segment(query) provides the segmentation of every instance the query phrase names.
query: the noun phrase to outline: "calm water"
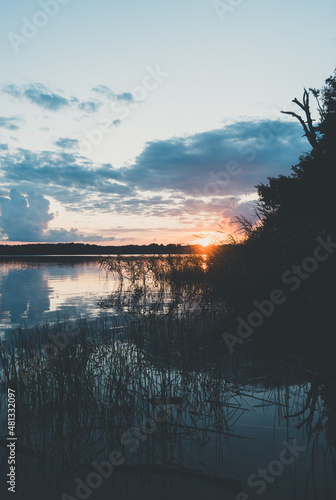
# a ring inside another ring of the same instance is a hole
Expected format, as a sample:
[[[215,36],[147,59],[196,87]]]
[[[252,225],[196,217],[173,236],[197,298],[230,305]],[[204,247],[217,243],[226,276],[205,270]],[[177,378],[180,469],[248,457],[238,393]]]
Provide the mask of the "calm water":
[[[72,361],[55,361],[45,367],[44,376],[35,380],[35,371],[31,372],[31,380],[18,395],[20,445],[17,449],[18,491],[16,498],[29,500],[89,498],[95,499],[168,500],[249,500],[260,498],[267,500],[334,500],[336,496],[335,475],[336,414],[335,381],[311,368],[304,360],[246,344],[232,357],[220,340],[226,319],[205,311],[197,312],[197,301],[191,299],[193,307],[184,307],[184,314],[171,312],[146,316],[139,308],[121,332],[112,330],[107,322],[89,349],[72,351]],[[37,323],[75,320],[81,315],[92,319],[107,314],[112,325],[116,317],[125,318],[132,314],[130,303],[102,311],[98,304],[118,289],[118,282],[98,266],[98,258],[21,259],[0,262],[1,329],[2,341],[10,344],[11,330],[22,323],[30,327]],[[111,450],[119,450],[125,461],[111,476],[101,481],[99,487],[87,487],[93,463],[107,462]],[[2,480],[6,470],[5,441],[1,440],[0,455]],[[1,435],[6,437],[6,418],[3,394],[1,400]],[[240,493],[228,482],[228,477],[240,481]],[[150,432],[144,425],[144,418],[152,422]],[[155,290],[156,295],[148,295],[149,301],[162,296]],[[166,417],[158,418],[158,408]],[[79,481],[83,489],[76,491]],[[186,301],[181,294],[179,301]]]
[[[77,319],[79,315],[92,316],[99,315],[102,309],[98,307],[98,301],[107,297],[113,290],[115,285],[104,269],[99,268],[99,258],[81,257],[59,257],[55,258],[20,258],[0,260],[0,336],[22,324],[30,327],[37,323],[54,322],[58,320]]]

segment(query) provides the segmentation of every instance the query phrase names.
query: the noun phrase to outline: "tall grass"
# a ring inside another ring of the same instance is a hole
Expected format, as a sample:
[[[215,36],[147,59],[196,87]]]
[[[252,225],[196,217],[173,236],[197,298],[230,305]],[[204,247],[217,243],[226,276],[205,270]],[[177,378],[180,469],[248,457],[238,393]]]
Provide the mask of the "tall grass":
[[[47,326],[31,331],[17,331],[10,343],[0,345],[0,359],[3,370],[2,391],[8,386],[17,388],[18,426],[23,466],[31,463],[32,456],[45,466],[37,471],[41,481],[54,481],[56,473],[63,480],[87,468],[92,461],[103,460],[112,449],[119,448],[127,458],[127,466],[133,465],[135,470],[141,466],[180,467],[176,457],[182,458],[182,444],[193,450],[184,466],[193,471],[198,470],[200,477],[211,480],[204,462],[210,443],[216,443],[216,463],[210,467],[223,468],[229,450],[233,448],[236,440],[249,440],[253,437],[236,425],[254,407],[274,408],[275,420],[297,421],[299,428],[304,429],[308,440],[312,441],[327,428],[329,439],[334,436],[332,426],[335,419],[335,409],[321,405],[321,397],[327,402],[331,391],[320,380],[310,385],[293,370],[293,364],[279,366],[285,373],[279,380],[279,371],[270,370],[275,360],[265,361],[265,355],[248,347],[237,360],[226,355],[219,345],[209,341],[209,330],[216,331],[219,326],[214,315],[205,319],[203,324],[195,314],[187,314],[179,318],[155,316],[131,323],[128,328],[118,329],[109,318],[92,322],[82,320],[78,326],[80,332],[55,358],[47,360],[43,343],[51,337]],[[128,445],[121,442],[121,435],[130,429],[137,429],[141,436],[145,417],[153,419],[159,403],[165,408],[172,403],[174,407],[166,421],[157,424],[155,432],[140,440],[138,449],[132,454]],[[28,380],[20,380],[20,367],[28,368],[31,360],[30,349],[41,356],[36,370],[29,371]],[[334,447],[324,448],[326,474],[335,458]],[[297,384],[300,398],[288,399],[286,386]],[[71,326],[58,324],[53,327],[53,334],[63,332]],[[316,455],[321,448],[316,445],[313,450]]]

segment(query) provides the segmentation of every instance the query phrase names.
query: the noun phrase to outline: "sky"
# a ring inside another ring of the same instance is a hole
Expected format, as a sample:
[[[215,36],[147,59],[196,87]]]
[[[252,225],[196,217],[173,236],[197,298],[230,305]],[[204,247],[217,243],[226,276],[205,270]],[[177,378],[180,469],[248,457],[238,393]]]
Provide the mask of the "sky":
[[[12,0],[2,6],[0,47],[2,64],[0,87],[0,240],[4,243],[25,242],[96,242],[102,244],[198,243],[204,235],[205,241],[223,241],[237,230],[235,219],[241,214],[253,217],[257,199],[256,184],[267,182],[267,177],[288,174],[300,155],[310,149],[298,121],[281,114],[281,110],[295,110],[294,97],[301,98],[304,87],[320,88],[335,69],[336,5],[334,1],[290,0],[170,0],[125,0]]]

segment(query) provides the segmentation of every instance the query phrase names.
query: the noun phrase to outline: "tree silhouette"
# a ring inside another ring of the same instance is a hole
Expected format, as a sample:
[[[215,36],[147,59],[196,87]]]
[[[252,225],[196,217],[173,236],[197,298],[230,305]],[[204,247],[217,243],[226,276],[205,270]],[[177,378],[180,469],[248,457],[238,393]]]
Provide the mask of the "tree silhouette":
[[[321,90],[304,90],[302,102],[295,98],[293,102],[301,109],[301,115],[290,111],[284,113],[292,116],[300,122],[311,147],[310,151],[300,156],[297,164],[292,167],[290,175],[282,175],[268,178],[268,182],[257,185],[259,198],[257,210],[259,216],[258,225],[247,224],[245,220],[240,221],[245,233],[245,239],[241,242],[219,250],[209,262],[215,287],[240,312],[242,307],[251,308],[251,304],[257,297],[264,298],[273,289],[278,286],[285,289],[282,279],[283,274],[294,266],[300,266],[305,259],[312,258],[319,237],[336,241],[336,111],[336,72],[327,81]],[[317,331],[325,331],[325,342],[330,331],[331,316],[334,307],[333,302],[336,292],[336,262],[335,253],[306,280],[302,280],[299,291],[289,295],[286,304],[279,313],[287,326],[292,325],[293,339],[299,337],[299,332],[311,330],[312,346]],[[310,110],[309,96],[316,98],[320,121],[315,126]],[[280,316],[277,316],[273,331],[280,330]],[[278,335],[284,335],[283,330]]]
[[[282,113],[290,115],[299,120],[303,127],[304,133],[312,147],[312,151],[301,156],[298,164],[292,167],[292,174],[288,176],[268,177],[268,184],[261,184],[257,186],[259,195],[259,208],[264,216],[262,225],[264,233],[276,235],[282,238],[285,234],[291,241],[301,238],[316,237],[320,234],[331,234],[335,232],[336,196],[335,198],[336,176],[335,162],[336,134],[336,71],[334,75],[327,79],[325,87],[321,91],[310,89],[310,91],[317,100],[320,117],[319,123],[315,128],[310,110],[309,93],[305,88],[302,103],[296,97],[293,101],[304,111],[305,118],[291,111],[282,111]]]

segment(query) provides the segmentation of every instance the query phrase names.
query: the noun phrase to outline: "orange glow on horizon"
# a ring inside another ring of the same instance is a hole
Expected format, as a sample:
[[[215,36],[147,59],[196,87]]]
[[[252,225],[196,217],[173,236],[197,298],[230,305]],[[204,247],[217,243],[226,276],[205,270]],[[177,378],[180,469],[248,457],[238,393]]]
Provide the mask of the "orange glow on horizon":
[[[206,238],[202,238],[201,241],[198,242],[198,244],[205,248],[211,245],[212,245],[212,242],[208,239]]]

